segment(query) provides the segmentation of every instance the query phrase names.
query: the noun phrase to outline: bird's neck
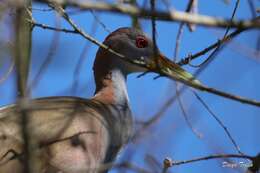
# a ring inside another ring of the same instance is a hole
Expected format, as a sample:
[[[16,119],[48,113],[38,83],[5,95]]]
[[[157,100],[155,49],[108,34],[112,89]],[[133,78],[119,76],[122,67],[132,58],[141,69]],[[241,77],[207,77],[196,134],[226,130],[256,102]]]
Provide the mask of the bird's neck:
[[[108,104],[124,105],[128,105],[129,101],[127,90],[126,81],[126,75],[119,69],[114,68],[114,69],[104,71],[106,72],[98,76],[95,76],[96,84],[96,89],[94,99],[95,99]]]

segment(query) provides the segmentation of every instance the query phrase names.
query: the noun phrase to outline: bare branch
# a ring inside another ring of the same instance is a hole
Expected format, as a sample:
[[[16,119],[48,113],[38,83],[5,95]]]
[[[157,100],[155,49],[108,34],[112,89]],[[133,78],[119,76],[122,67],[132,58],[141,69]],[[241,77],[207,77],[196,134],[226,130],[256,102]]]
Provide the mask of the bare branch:
[[[39,82],[41,79],[41,78],[48,66],[51,62],[52,61],[56,51],[58,48],[60,37],[60,33],[58,32],[54,32],[53,35],[53,37],[47,54],[45,59],[44,60],[35,76],[32,80],[31,84],[29,85],[28,90],[29,92],[36,87]],[[58,19],[56,21],[56,25],[57,27],[60,26],[60,23]]]
[[[215,50],[209,55],[207,59],[203,61],[200,65],[191,65],[194,67],[198,67],[202,66],[208,62],[215,57],[216,54],[220,49],[224,42],[229,41],[229,38],[227,41],[226,38],[228,33],[230,29],[230,27],[227,27],[227,28],[223,37],[216,45]],[[234,17],[238,8],[240,1],[241,0],[237,0],[234,8],[232,13],[231,20],[232,22],[234,19]],[[190,56],[189,55],[187,63],[188,62],[189,63],[191,59],[194,59],[195,57]],[[239,32],[233,32],[233,34],[236,33],[234,34],[239,34]],[[206,52],[210,50],[209,49],[205,48]],[[203,50],[201,53],[205,54],[204,53]],[[229,37],[231,35],[230,33]]]
[[[180,161],[175,161],[171,159],[166,159],[170,162],[168,164],[169,166],[167,167],[171,167],[179,165],[187,164],[195,162],[209,160],[213,159],[230,158],[235,158],[248,159],[252,161],[254,160],[254,157],[247,155],[230,154],[217,154],[215,155],[211,155],[203,157],[196,158],[188,160]]]
[[[49,2],[57,3],[62,6],[67,5],[65,6],[70,6],[75,7],[86,10],[105,11],[110,12],[129,15],[137,17],[147,18],[151,18],[152,16],[156,17],[156,20],[169,21],[175,21],[188,23],[202,25],[212,27],[224,27],[247,28],[260,28],[260,22],[258,19],[246,20],[232,20],[210,17],[210,16],[194,14],[173,10],[169,12],[159,11],[154,12],[154,13],[150,10],[139,8],[135,6],[131,5],[115,4],[111,4],[103,2],[81,1],[76,1],[70,0],[61,2],[57,0],[53,0]],[[42,0],[34,0],[38,2],[43,2],[45,3],[50,1]]]
[[[240,148],[236,142],[227,128],[223,123],[217,116],[209,107],[203,99],[194,91],[192,91],[192,92],[199,101],[206,109],[223,129],[232,143],[236,149],[238,153],[243,155],[244,154],[240,149]]]
[[[234,31],[222,39],[217,41],[201,51],[198,52],[192,55],[189,55],[178,62],[179,65],[185,65],[191,63],[189,62],[205,54],[214,49],[220,45],[222,44],[223,45],[224,43],[228,43],[230,41],[238,35],[243,32],[247,30],[245,29],[238,29]]]
[[[8,68],[6,72],[3,76],[1,76],[0,80],[0,84],[4,82],[9,76],[12,72],[14,68],[15,64],[14,59],[13,61],[13,57],[12,60],[11,64]]]
[[[185,121],[188,126],[197,137],[201,139],[202,138],[202,134],[195,129],[192,124],[186,112],[182,101],[181,98],[178,87],[178,83],[176,81],[176,94],[177,100],[182,112],[183,118],[184,116]]]
[[[87,52],[91,45],[90,42],[86,42],[83,49],[81,53],[78,61],[74,70],[73,77],[73,79],[72,92],[76,93],[79,81],[79,74],[82,67],[83,63],[86,58],[86,56]],[[94,21],[91,28],[90,34],[92,35],[96,32],[97,28],[97,23],[98,25],[97,21]]]
[[[28,126],[28,109],[26,105],[28,101],[26,89],[27,82],[30,62],[31,46],[31,28],[30,24],[25,21],[31,18],[31,12],[25,7],[31,7],[31,1],[25,2],[24,0],[24,6],[21,4],[16,7],[15,22],[15,51],[14,49],[15,64],[17,75],[18,104],[19,112],[21,115],[21,122],[20,126],[23,139],[24,143],[23,148],[24,155],[23,166],[23,173],[31,173],[33,165],[31,162],[32,161],[31,154],[32,156],[31,147],[32,147],[31,142]]]
[[[38,23],[37,22],[32,20],[28,20],[28,22],[32,24],[33,28],[34,26],[37,27],[41,27],[39,28],[46,29],[56,31],[68,33],[79,34],[77,31],[63,28],[58,28],[47,25],[46,24]]]

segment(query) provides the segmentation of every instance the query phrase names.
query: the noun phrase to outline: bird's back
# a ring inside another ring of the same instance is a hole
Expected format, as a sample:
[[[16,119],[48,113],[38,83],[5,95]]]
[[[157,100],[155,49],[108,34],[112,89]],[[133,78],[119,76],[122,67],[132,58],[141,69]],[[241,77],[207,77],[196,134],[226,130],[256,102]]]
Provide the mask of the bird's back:
[[[93,99],[89,100],[73,97],[50,97],[52,98],[37,99],[30,102],[27,112],[29,119],[29,133],[31,141],[32,164],[37,172],[49,173],[54,172],[78,173],[85,172],[103,172],[99,169],[107,169],[106,164],[110,165],[120,148],[126,143],[130,136],[132,124],[131,114],[127,105],[108,105]],[[22,172],[23,146],[23,141],[21,133],[21,118],[16,105],[0,108],[0,173],[17,173]],[[105,163],[102,168],[100,166]]]

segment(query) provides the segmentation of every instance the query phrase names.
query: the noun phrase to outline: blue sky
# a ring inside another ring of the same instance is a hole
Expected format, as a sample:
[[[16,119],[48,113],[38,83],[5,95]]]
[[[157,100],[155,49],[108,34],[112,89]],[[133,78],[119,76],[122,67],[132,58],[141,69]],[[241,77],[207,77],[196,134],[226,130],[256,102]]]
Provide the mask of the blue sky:
[[[134,162],[139,165],[147,167],[144,157],[147,153],[153,156],[160,162],[167,156],[180,160],[217,153],[237,153],[224,131],[188,89],[182,97],[188,116],[196,130],[203,135],[203,139],[198,139],[187,125],[180,110],[179,104],[175,103],[166,111],[164,116],[160,119],[140,142],[130,145],[121,155],[118,160],[122,160],[129,151],[135,151]],[[211,65],[198,77],[205,85],[238,95],[254,99],[260,100],[259,63],[260,57],[253,56],[244,50],[255,50],[259,30],[250,30],[241,34],[219,54]],[[80,71],[78,88],[76,92],[72,92],[73,74],[75,67],[84,46],[88,41],[77,35],[60,33],[58,47],[49,66],[44,72],[38,84],[32,91],[32,97],[38,97],[64,95],[74,95],[87,98],[92,96],[95,89],[92,72],[92,65],[98,46],[91,44],[88,50]],[[208,93],[198,92],[212,110],[225,124],[243,152],[250,155],[255,155],[260,152],[260,139],[258,134],[260,118],[260,109],[255,107],[228,100]],[[165,78],[153,79],[155,75],[151,73],[141,78],[137,78],[138,73],[128,77],[128,86],[131,105],[135,119],[140,120],[147,120],[158,111],[167,99],[175,95],[175,83]],[[189,32],[185,26],[178,59],[184,57],[190,53],[194,53],[201,50],[221,37],[225,30],[198,26],[195,32]],[[54,32],[34,27],[30,80],[33,78],[47,55]],[[172,59],[179,24],[174,22],[163,22],[157,21],[157,40],[160,51]],[[199,0],[199,12],[206,15],[222,17],[230,17],[235,4],[234,0],[227,4],[220,0]],[[235,170],[221,167],[222,161],[206,161],[198,163],[171,168],[172,172],[196,172],[200,171],[207,172],[235,172]],[[122,15],[107,13],[96,13],[108,29],[112,31],[120,27],[131,25],[131,18]],[[0,87],[0,106],[15,102],[15,85],[13,74]],[[89,33],[94,20],[92,14],[87,11],[71,16],[79,26]],[[55,26],[55,17],[54,12],[33,11],[33,17],[38,22]],[[235,18],[240,19],[252,18],[247,0],[242,0]],[[104,39],[108,33],[99,23],[93,37],[100,41]],[[172,1],[171,9],[184,10],[188,0]],[[144,31],[151,35],[151,22],[147,20],[141,20]],[[0,75],[4,73],[8,64],[7,60],[0,70]],[[208,56],[205,55],[192,63],[196,64],[201,62]],[[63,19],[61,23],[63,28],[71,28]],[[9,34],[7,38],[13,35],[1,26],[1,30]],[[196,69],[191,67],[184,68],[193,73]],[[158,8],[165,9],[164,5],[159,1]],[[35,3],[36,8],[48,8]],[[254,0],[257,7],[260,1]]]

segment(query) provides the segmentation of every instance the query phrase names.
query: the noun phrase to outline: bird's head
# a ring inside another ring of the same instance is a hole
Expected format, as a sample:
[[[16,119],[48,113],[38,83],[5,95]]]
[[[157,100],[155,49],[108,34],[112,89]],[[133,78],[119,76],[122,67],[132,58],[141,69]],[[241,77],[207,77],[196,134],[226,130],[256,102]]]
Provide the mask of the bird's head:
[[[125,27],[126,28],[120,28],[116,30],[108,35],[103,43],[104,44],[116,52],[122,55],[126,58],[132,60],[144,62],[146,65],[146,67],[139,66],[133,63],[123,60],[113,53],[103,48],[99,48],[96,57],[94,65],[94,71],[95,75],[98,74],[105,74],[107,70],[117,68],[121,70],[125,75],[135,72],[143,72],[149,70],[156,71],[156,68],[160,67],[167,68],[167,70],[172,71],[173,76],[172,77],[177,80],[194,80],[193,76],[184,70],[179,66],[166,58],[160,52],[157,48],[154,48],[153,41],[143,32],[137,29]]]
[[[103,43],[104,44],[116,52],[121,54],[127,58],[131,60],[141,60],[141,59],[148,63],[153,56],[153,43],[149,37],[144,33],[138,29],[130,28],[124,27],[126,28],[120,28],[108,35]],[[125,73],[127,74],[135,72],[142,72],[146,70],[146,69],[136,65],[123,60],[118,57],[114,54],[104,49],[100,48],[97,53],[96,59],[95,61],[94,68],[99,64],[103,64],[107,66],[105,67],[112,66],[109,68],[115,68],[113,67],[119,68]]]

